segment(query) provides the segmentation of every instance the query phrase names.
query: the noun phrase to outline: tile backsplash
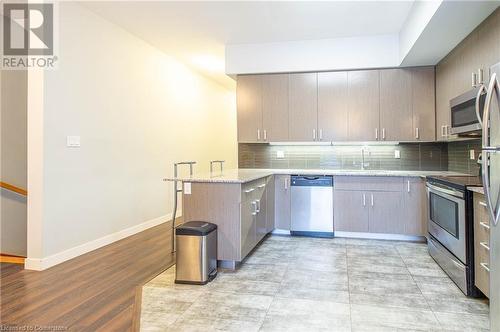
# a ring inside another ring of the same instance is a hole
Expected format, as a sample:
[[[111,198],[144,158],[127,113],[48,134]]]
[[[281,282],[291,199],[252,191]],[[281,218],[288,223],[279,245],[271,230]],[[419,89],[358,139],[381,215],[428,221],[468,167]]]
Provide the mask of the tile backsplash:
[[[289,145],[245,144],[239,144],[238,157],[240,168],[275,168],[328,169],[360,169],[364,153],[365,169],[382,170],[448,170],[448,148],[446,143],[402,143],[393,145],[349,145],[321,146],[313,145],[309,146]],[[399,152],[399,158],[394,157]]]
[[[478,138],[477,140],[454,142],[448,143],[448,170],[453,171],[467,173],[473,175],[478,175],[479,173],[480,165],[477,164],[477,160],[481,151],[481,142]],[[474,159],[470,159],[470,151],[474,149]]]
[[[365,169],[382,170],[447,170],[465,173],[478,176],[479,166],[476,161],[481,149],[480,139],[447,143],[403,143],[391,145],[352,145],[318,146],[251,144],[239,144],[238,153],[239,168],[275,168],[326,169],[360,169],[364,153]],[[474,160],[470,159],[470,150],[474,150]],[[395,157],[399,152],[399,158]]]

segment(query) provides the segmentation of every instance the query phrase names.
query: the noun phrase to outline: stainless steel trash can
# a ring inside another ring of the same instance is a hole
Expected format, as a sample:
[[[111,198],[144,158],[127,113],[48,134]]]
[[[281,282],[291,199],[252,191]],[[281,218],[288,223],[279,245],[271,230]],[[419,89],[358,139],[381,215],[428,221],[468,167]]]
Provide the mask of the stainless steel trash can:
[[[192,284],[198,284],[203,285],[215,278],[217,271],[217,225],[211,223],[199,221],[190,221],[176,228],[175,232],[176,236],[176,274],[175,283]]]

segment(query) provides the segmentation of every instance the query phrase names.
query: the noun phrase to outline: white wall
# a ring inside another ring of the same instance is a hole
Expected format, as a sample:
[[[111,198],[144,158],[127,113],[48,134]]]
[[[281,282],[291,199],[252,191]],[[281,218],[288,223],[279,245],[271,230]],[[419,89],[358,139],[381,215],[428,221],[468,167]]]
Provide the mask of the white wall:
[[[147,221],[165,221],[172,210],[172,184],[163,182],[161,178],[172,175],[172,162],[183,160],[196,160],[199,164],[195,167],[196,171],[208,171],[209,159],[226,159],[226,169],[237,166],[235,93],[203,77],[169,56],[75,3],[60,3],[59,50],[58,70],[44,72],[43,113],[43,217],[38,221],[42,226],[42,248],[29,253],[28,266],[37,269],[51,265],[111,239],[110,234],[132,229]],[[81,148],[66,148],[67,135],[81,135]]]
[[[230,75],[241,74],[310,71],[342,70],[347,69],[391,67],[399,66],[399,47],[397,34],[393,35],[381,35],[373,36],[300,41],[254,44],[244,44],[226,45],[225,57],[226,61],[226,74]]]

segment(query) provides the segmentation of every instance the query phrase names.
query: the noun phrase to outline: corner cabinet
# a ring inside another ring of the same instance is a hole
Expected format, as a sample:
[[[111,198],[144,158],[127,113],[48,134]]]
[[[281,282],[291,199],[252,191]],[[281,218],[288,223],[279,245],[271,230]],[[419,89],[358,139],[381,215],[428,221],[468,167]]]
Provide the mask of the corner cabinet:
[[[436,140],[435,73],[434,67],[419,67],[376,70],[367,70],[309,73],[246,75],[240,75],[237,79],[238,141],[244,143],[288,142],[341,141],[363,142],[368,141],[401,141],[405,142],[432,141]],[[449,110],[445,105],[438,104],[438,109],[447,111],[437,116],[438,123],[448,122]],[[443,136],[446,125],[441,125]]]
[[[248,143],[263,143],[271,141],[289,141],[289,109],[288,105],[289,99],[288,74],[270,74],[268,75],[246,75],[238,76],[237,83],[237,115],[238,141]]]
[[[260,75],[250,75],[248,76],[239,76],[237,82],[237,115],[238,141],[251,143],[258,142],[263,138],[262,125],[262,80]]]

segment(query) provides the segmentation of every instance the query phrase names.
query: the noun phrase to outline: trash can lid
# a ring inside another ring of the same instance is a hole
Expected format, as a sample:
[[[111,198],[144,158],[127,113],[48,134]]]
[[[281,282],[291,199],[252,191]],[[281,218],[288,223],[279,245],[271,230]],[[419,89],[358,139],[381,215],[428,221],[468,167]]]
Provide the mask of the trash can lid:
[[[190,221],[181,225],[176,228],[176,235],[189,235],[204,236],[208,234],[217,229],[217,225],[212,223],[201,221]]]

